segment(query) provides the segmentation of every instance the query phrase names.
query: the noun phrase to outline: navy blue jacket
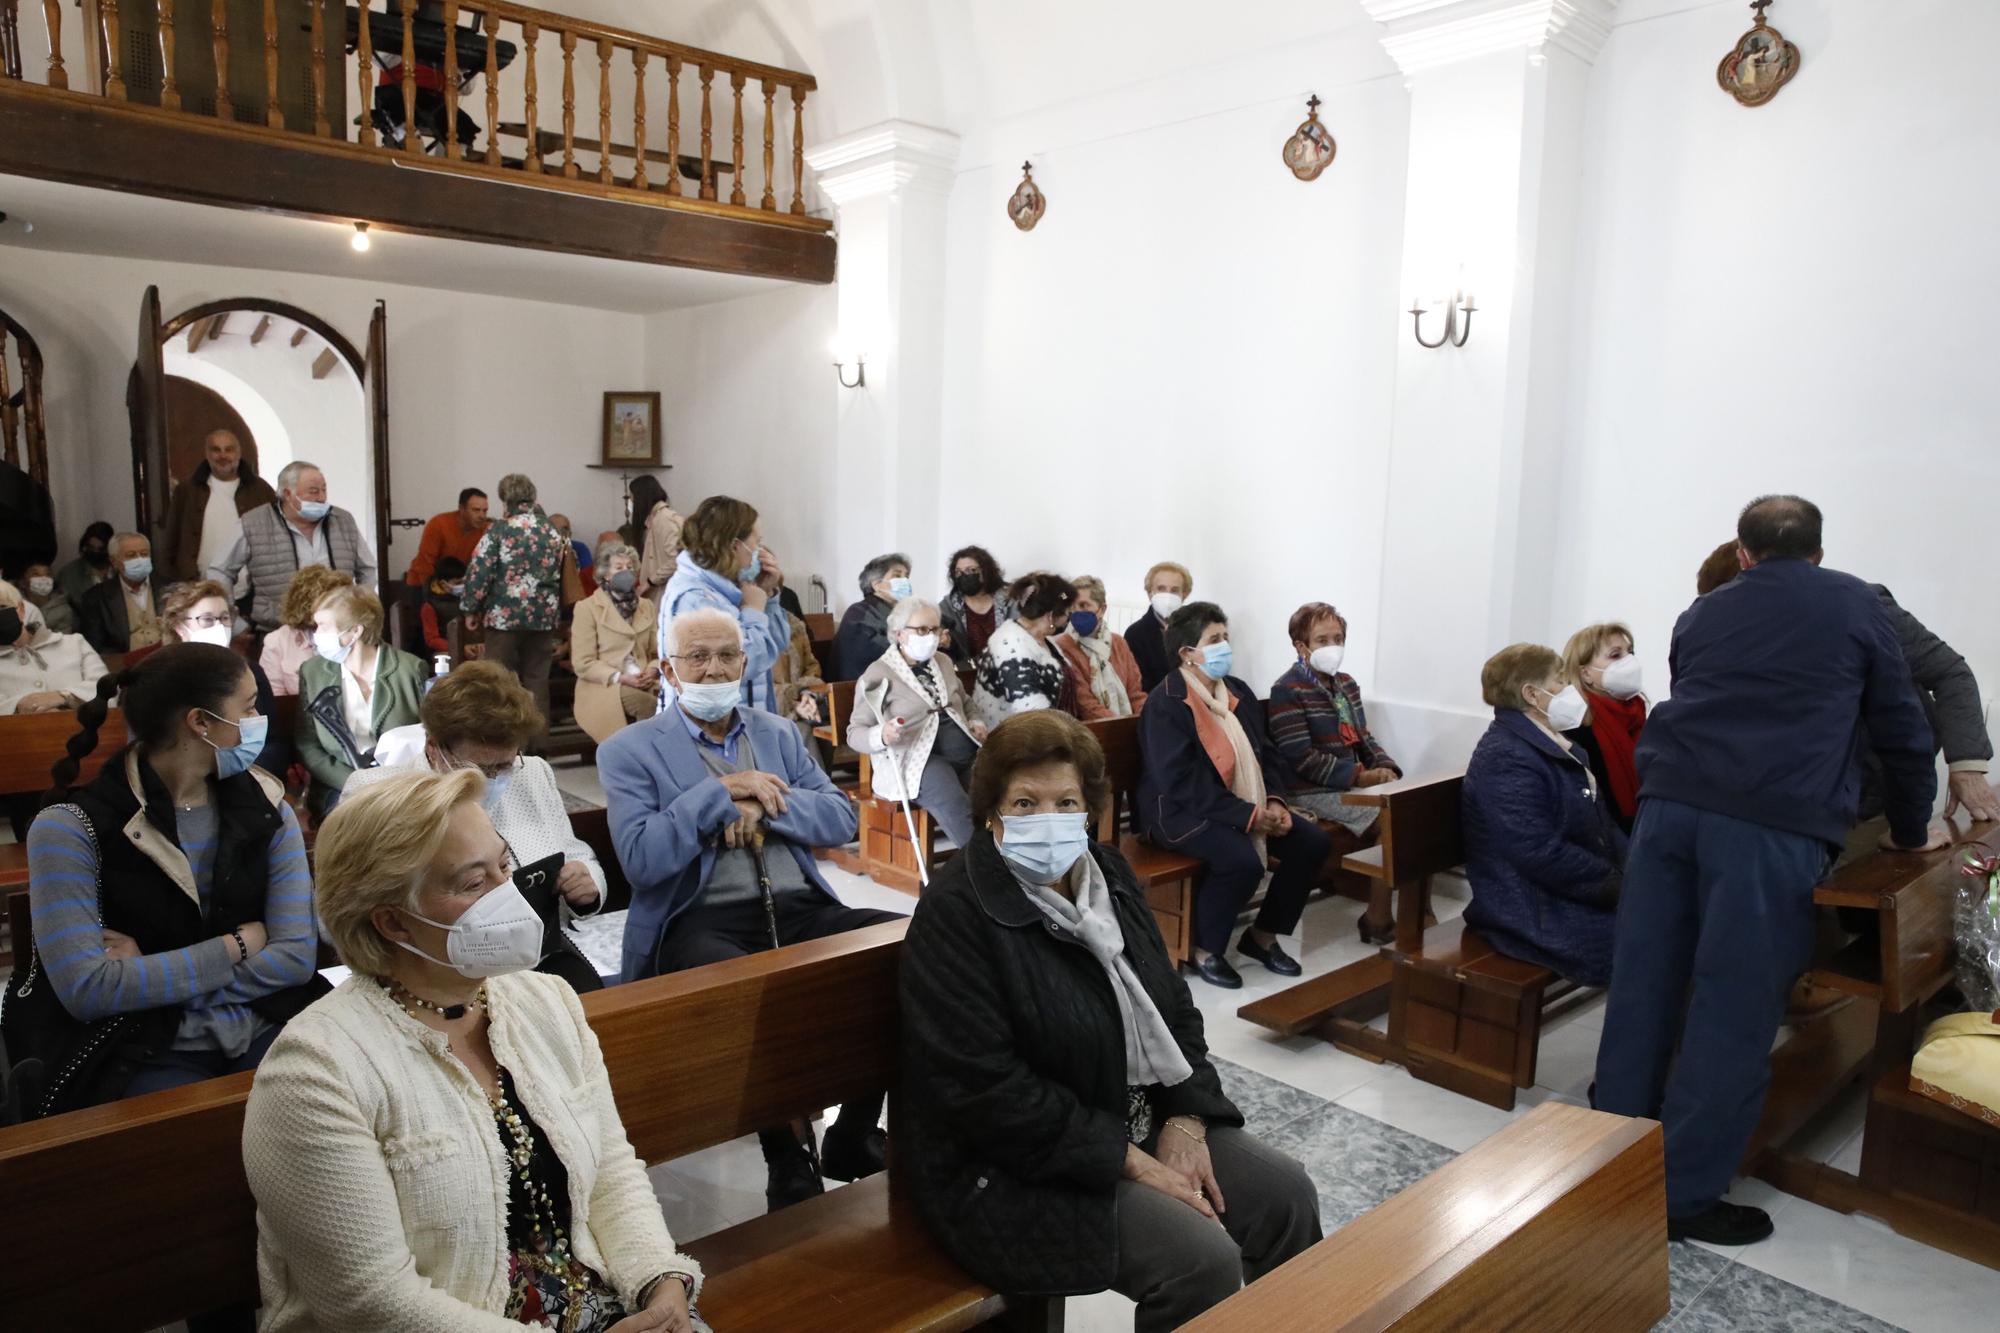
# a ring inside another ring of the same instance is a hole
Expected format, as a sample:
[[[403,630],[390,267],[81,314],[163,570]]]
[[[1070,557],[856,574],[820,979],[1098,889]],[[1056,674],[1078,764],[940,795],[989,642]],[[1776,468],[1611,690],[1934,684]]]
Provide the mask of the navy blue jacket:
[[[1886,811],[1895,840],[1910,847],[1923,842],[1936,788],[1933,738],[1890,617],[1876,592],[1858,579],[1799,559],[1766,560],[1695,602],[1677,622],[1670,651],[1671,697],[1653,709],[1636,753],[1641,799],[1666,799],[1842,846],[1857,813],[1862,732],[1884,767]]]
[[[1582,985],[1605,985],[1610,979],[1617,899],[1626,843],[1580,749],[1568,753],[1519,709],[1495,709],[1495,718],[1472,753],[1462,788],[1463,837],[1471,899],[1463,914],[1465,922],[1506,955],[1545,966]]]
[[[1142,763],[1134,816],[1141,833],[1160,846],[1172,846],[1212,825],[1247,833],[1256,810],[1226,787],[1199,738],[1191,709],[1186,676],[1178,668],[1167,673],[1138,716]],[[1269,741],[1263,707],[1245,682],[1232,676],[1224,681],[1239,703],[1235,714],[1258,758],[1268,796],[1282,800],[1293,790],[1282,759]]]

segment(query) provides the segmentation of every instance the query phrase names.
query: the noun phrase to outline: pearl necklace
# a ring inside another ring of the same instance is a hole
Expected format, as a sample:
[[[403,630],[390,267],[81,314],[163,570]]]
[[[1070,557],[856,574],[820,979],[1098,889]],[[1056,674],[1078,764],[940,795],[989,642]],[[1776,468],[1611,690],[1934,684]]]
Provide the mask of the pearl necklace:
[[[476,994],[468,1002],[452,1005],[440,1005],[416,995],[398,982],[384,980],[382,984],[390,996],[413,1019],[418,1018],[418,1010],[435,1013],[447,1021],[454,1021],[465,1016],[469,1009],[490,1013],[486,986],[482,983]]]

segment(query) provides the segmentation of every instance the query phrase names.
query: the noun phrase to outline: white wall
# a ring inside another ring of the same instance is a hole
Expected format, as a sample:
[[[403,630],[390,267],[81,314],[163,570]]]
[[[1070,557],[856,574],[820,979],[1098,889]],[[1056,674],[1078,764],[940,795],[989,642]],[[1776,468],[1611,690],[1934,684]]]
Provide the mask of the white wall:
[[[1592,619],[1629,617],[1650,667],[1649,686],[1664,691],[1666,644],[1675,618],[1693,598],[1696,565],[1732,531],[1739,506],[1762,491],[1798,491],[1826,510],[1827,563],[1890,586],[1904,604],[1969,658],[1989,693],[2000,687],[2000,628],[1987,584],[1994,498],[2000,491],[2000,387],[1984,333],[2000,291],[1993,222],[2000,212],[2000,98],[1987,65],[2000,43],[2000,7],[1971,0],[1900,0],[1892,5],[1790,0],[1771,18],[1803,51],[1800,74],[1767,106],[1746,110],[1718,91],[1711,71],[1745,16],[1733,3],[1649,16],[1669,6],[1650,2],[1616,30],[1592,78],[1570,440],[1551,640]]]
[[[319,316],[361,347],[375,300],[388,302],[392,498],[395,516],[422,518],[454,506],[459,488],[476,484],[491,493],[500,475],[519,470],[535,478],[547,509],[570,513],[577,531],[590,536],[623,520],[619,474],[587,468],[598,459],[603,391],[649,387],[642,317],[543,303],[345,279],[57,253],[0,250],[0,304],[34,332],[45,354],[52,481],[63,551],[72,550],[82,524],[100,516],[122,527],[132,520],[130,433],[124,398],[141,295],[148,284],[159,285],[166,316],[210,300],[247,296],[297,305]],[[400,570],[415,552],[416,531],[399,529],[382,561],[385,570]],[[358,513],[372,506],[372,496],[333,492],[333,502]]]

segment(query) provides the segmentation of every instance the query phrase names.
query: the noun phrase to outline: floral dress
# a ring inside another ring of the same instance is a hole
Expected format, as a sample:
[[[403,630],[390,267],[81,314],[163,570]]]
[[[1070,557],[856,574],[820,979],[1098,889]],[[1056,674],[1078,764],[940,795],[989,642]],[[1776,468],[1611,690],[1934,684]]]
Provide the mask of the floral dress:
[[[480,541],[468,568],[459,610],[470,624],[484,614],[487,629],[506,631],[552,631],[558,626],[563,563],[570,550],[568,541],[549,522],[539,505],[530,505],[491,525]]]

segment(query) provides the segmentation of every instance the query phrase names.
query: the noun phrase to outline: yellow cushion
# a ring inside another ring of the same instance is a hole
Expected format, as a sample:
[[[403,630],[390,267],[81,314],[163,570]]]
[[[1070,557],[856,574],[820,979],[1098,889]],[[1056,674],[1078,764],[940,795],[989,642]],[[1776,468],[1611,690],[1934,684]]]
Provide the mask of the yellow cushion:
[[[1990,1013],[1976,1012],[1951,1015],[1931,1025],[1912,1064],[1911,1090],[1996,1126],[2000,1126],[2000,1025]]]

